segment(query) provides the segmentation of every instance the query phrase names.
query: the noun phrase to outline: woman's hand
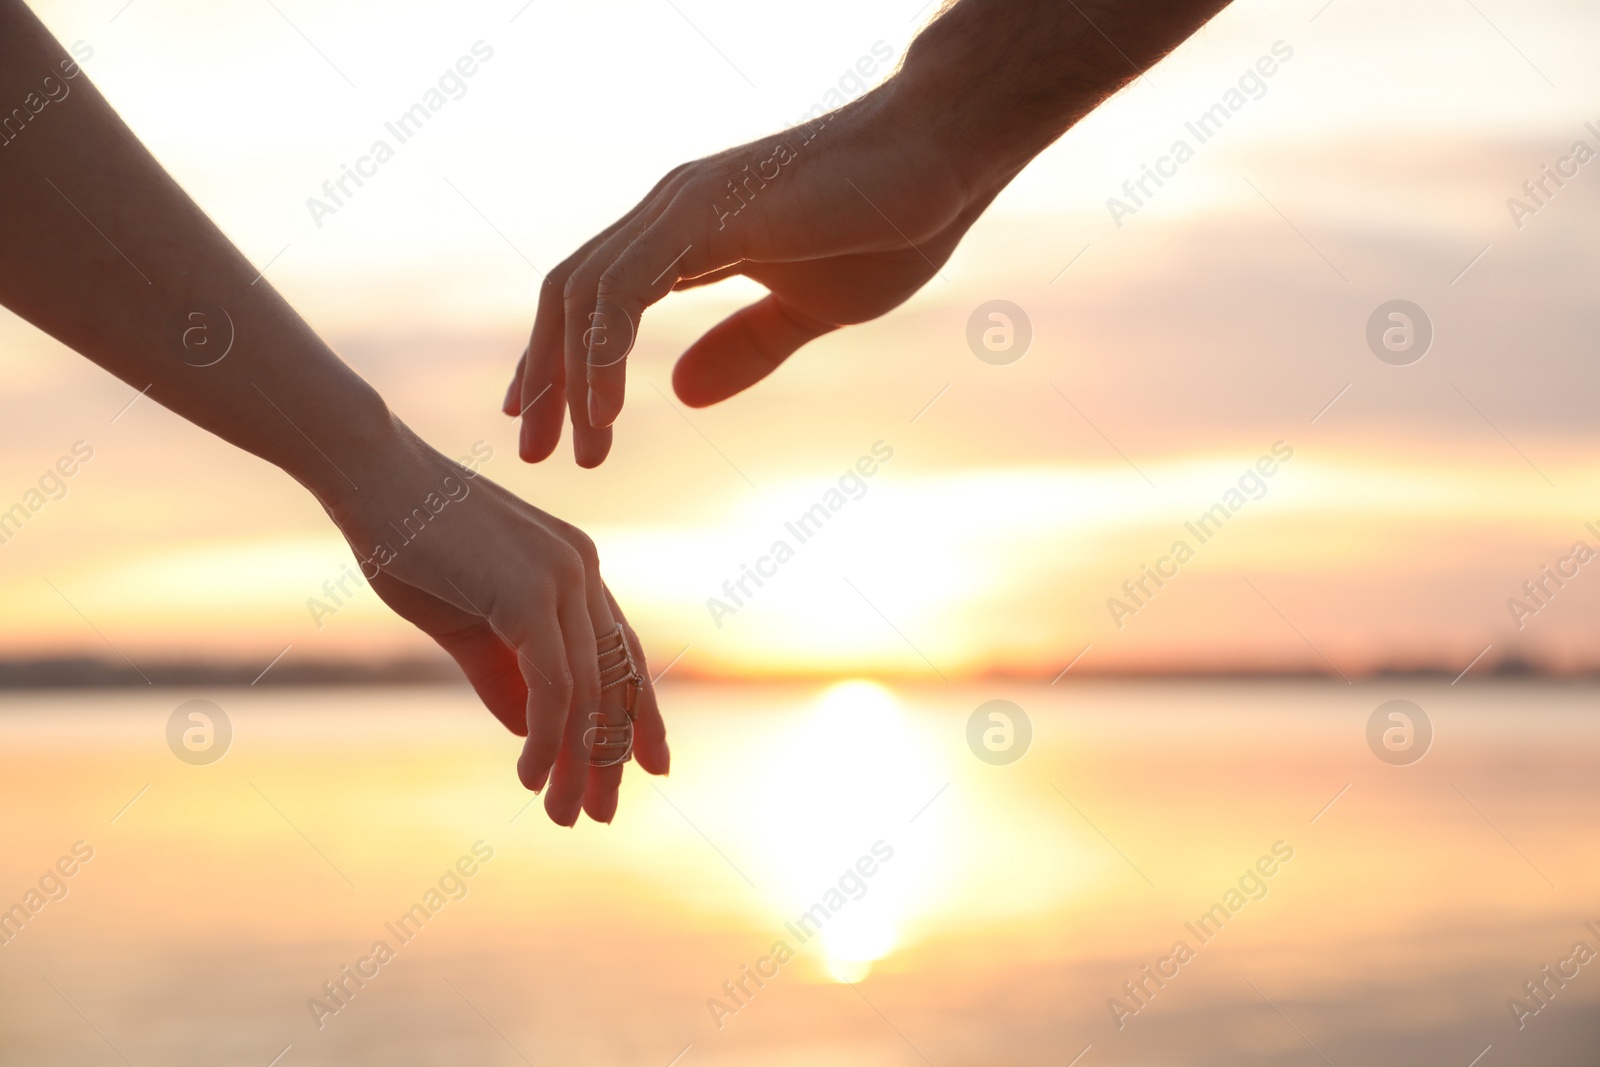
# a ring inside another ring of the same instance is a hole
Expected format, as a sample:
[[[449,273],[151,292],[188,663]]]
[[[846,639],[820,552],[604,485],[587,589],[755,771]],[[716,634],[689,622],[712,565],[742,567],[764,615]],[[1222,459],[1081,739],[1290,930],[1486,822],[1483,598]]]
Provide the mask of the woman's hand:
[[[327,507],[350,544],[374,590],[392,609],[429,635],[456,660],[487,707],[513,732],[527,739],[517,770],[526,788],[545,792],[545,809],[554,822],[571,826],[581,809],[600,822],[609,822],[615,812],[623,762],[591,753],[599,727],[624,723],[625,684],[602,690],[596,643],[620,624],[643,681],[636,700],[633,750],[644,770],[665,775],[670,761],[665,734],[640,645],[601,579],[593,542],[576,528],[533,507],[501,487],[445,458],[399,424],[374,461],[352,475],[360,486]]]
[[[518,770],[528,788],[549,787],[544,806],[555,821],[571,826],[582,808],[601,821],[613,816],[622,767],[611,744],[593,756],[594,742],[627,738],[623,685],[602,691],[596,641],[620,624],[640,670],[643,654],[601,581],[592,543],[583,534],[439,455],[394,419],[379,395],[334,354],[164,171],[25,4],[0,0],[0,99],[20,100],[41,84],[72,100],[29,128],[27,144],[0,157],[0,303],[119,376],[138,392],[282,469],[311,492],[343,531],[379,596],[452,653],[493,713],[527,741]],[[638,761],[650,772],[665,773],[669,759],[660,717],[647,679],[634,694]],[[221,349],[196,350],[194,336]]]

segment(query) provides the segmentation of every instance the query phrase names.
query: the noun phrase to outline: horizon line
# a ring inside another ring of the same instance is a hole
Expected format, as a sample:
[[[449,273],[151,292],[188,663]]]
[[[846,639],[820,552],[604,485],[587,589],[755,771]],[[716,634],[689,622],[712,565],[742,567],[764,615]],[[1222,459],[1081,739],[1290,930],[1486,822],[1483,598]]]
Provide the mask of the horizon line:
[[[0,657],[0,691],[39,689],[94,689],[208,685],[234,687],[392,687],[397,685],[464,686],[469,683],[452,661],[443,657],[404,656],[381,659],[328,658],[271,665],[263,672],[258,661],[197,658],[165,660],[134,667],[133,663],[83,655]],[[904,685],[1004,682],[1057,684],[1094,680],[1117,681],[1375,680],[1400,678],[1461,681],[1469,675],[1454,665],[1413,661],[1385,664],[1370,669],[1340,671],[1317,665],[1204,665],[1176,662],[1146,666],[1104,667],[1083,666],[1068,672],[998,667],[952,674],[950,683],[920,672],[879,669],[704,670],[686,666],[671,667],[668,681],[734,685],[818,683],[843,679],[857,679]],[[1580,667],[1560,667],[1512,655],[1473,666],[1471,677],[1557,681],[1600,680],[1600,664]]]

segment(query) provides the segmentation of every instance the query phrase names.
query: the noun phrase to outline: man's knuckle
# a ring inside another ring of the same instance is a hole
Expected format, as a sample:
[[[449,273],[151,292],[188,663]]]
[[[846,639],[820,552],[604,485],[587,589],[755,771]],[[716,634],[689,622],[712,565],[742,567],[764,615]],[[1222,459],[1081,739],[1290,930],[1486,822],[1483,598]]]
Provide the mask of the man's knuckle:
[[[543,287],[548,292],[563,293],[570,279],[582,264],[585,257],[579,252],[571,255],[564,259],[547,274],[544,280]]]
[[[577,300],[583,298],[586,291],[592,291],[592,276],[590,272],[581,268],[573,271],[567,278],[563,288],[563,299],[569,307]]]
[[[703,170],[700,160],[695,160],[681,163],[671,169],[658,183],[655,192],[660,193],[674,193],[688,183],[693,181]]]
[[[631,246],[614,262],[608,265],[600,275],[596,284],[597,300],[616,302],[616,298],[625,296],[627,292],[627,281],[630,265],[637,254]]]

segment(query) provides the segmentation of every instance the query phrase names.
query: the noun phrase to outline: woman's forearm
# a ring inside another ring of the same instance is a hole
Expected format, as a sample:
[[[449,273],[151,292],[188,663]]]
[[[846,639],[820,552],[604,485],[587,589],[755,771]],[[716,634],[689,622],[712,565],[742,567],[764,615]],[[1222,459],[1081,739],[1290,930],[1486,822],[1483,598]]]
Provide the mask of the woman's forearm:
[[[331,507],[355,492],[365,471],[396,431],[382,398],[325,345],[153,158],[22,0],[0,0],[0,118],[7,136],[0,144],[0,303],[187,419],[282,468]]]
[[[640,644],[600,579],[598,558],[588,537],[480,476],[468,488],[459,469],[392,418],[379,395],[329,350],[163,170],[21,0],[0,2],[0,302],[185,418],[286,470],[317,497],[363,562],[363,574],[380,597],[454,656],[492,713],[527,740],[517,770],[530,789],[549,787],[544,806],[554,820],[572,826],[582,809],[604,822],[615,813],[623,741],[646,769],[665,774],[670,757]]]

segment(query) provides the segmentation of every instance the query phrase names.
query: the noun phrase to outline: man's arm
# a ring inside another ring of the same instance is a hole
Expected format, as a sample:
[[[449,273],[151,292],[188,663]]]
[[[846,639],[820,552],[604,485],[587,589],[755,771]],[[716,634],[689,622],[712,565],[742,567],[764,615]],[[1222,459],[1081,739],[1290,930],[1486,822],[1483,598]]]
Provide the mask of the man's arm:
[[[609,822],[622,767],[590,770],[584,741],[602,701],[595,644],[622,620],[600,579],[592,544],[583,534],[442,457],[392,416],[379,395],[332,352],[164,171],[21,0],[0,0],[0,109],[5,138],[0,144],[0,303],[182,416],[283,469],[312,493],[342,530],[382,599],[451,652],[495,715],[528,740],[518,771],[532,789],[553,782],[545,807],[561,823],[575,822],[580,805]],[[642,694],[637,751],[646,769],[665,771],[667,749],[652,695]],[[420,532],[413,541],[398,534],[409,519]]]
[[[1001,189],[1031,160],[1105,100],[1149,69],[1221,11],[1229,0],[961,0],[948,6],[909,47],[894,88],[928,129],[967,183],[977,190]]]
[[[524,416],[518,451],[527,462],[543,460],[556,448],[565,413],[571,412],[576,459],[586,467],[602,462],[611,444],[611,426],[623,406],[626,358],[646,309],[670,292],[741,274],[766,285],[771,294],[714,327],[685,352],[673,373],[676,392],[690,406],[712,404],[756,383],[807,341],[842,326],[872,319],[899,305],[930,279],[989,203],[1030,160],[1118,89],[1158,61],[1224,7],[1228,0],[961,0],[947,8],[911,45],[901,69],[877,89],[827,116],[673,170],[634,209],[562,262],[545,280],[530,340],[504,400],[505,413]]]

